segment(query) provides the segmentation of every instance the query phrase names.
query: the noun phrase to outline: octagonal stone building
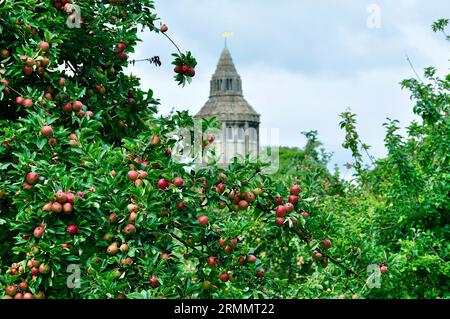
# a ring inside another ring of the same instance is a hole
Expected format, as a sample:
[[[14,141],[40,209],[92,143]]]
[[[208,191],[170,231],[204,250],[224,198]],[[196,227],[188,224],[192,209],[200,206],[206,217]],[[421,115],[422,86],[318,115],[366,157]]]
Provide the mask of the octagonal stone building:
[[[234,157],[239,157],[249,155],[254,158],[258,156],[259,152],[259,134],[260,116],[244,98],[241,79],[235,67],[229,50],[225,47],[222,53],[215,72],[212,77],[210,84],[210,94],[209,99],[203,107],[194,117],[197,119],[216,117],[221,124],[221,135],[216,137],[215,145],[222,163],[230,163]]]

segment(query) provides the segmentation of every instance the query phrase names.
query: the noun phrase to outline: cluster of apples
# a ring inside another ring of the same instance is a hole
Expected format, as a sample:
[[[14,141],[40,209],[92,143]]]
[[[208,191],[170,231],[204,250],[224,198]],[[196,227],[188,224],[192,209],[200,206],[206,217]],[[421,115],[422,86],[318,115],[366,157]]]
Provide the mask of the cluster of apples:
[[[59,189],[55,194],[55,201],[50,202],[44,205],[42,209],[44,211],[48,211],[58,213],[64,212],[66,214],[70,214],[73,212],[73,208],[75,201],[75,195],[71,191],[65,192]],[[76,195],[76,197],[81,198],[85,196],[83,192],[79,191]]]
[[[288,202],[282,206],[283,202],[282,198],[278,198],[277,197],[276,202],[278,205],[276,209],[276,217],[275,222],[277,226],[281,227],[285,224],[286,220],[286,215],[290,213],[295,210],[295,206],[299,201],[299,195],[301,192],[301,188],[297,185],[292,185],[290,189],[290,194],[288,197]],[[302,216],[306,217],[303,213]]]

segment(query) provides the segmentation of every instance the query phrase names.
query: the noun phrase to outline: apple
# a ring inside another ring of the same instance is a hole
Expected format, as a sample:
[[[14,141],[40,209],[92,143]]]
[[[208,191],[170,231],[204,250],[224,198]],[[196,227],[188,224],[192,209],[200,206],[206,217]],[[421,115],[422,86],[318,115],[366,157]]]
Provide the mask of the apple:
[[[109,245],[107,249],[107,254],[112,255],[110,256],[116,255],[119,251],[119,249],[117,243],[112,243],[114,244]]]
[[[121,52],[119,56],[119,59],[123,61],[127,60],[128,59],[128,55],[124,52]]]
[[[117,51],[119,52],[123,52],[126,48],[126,44],[122,42],[119,42],[117,45]]]
[[[241,200],[238,205],[239,205],[240,210],[244,210],[248,209],[249,204],[248,203],[246,200]]]
[[[292,204],[294,205],[298,203],[299,199],[297,195],[291,195],[288,197],[288,201]]]
[[[48,42],[42,41],[39,43],[39,47],[43,52],[44,50],[44,52],[49,50],[50,46]]]
[[[248,257],[248,261],[251,263],[256,263],[256,257],[253,255],[249,255]]]
[[[73,210],[73,205],[70,203],[66,202],[65,204],[64,202],[63,208],[63,212],[67,214],[71,214]]]
[[[164,179],[160,179],[157,184],[159,189],[163,189],[162,190],[167,188],[169,186],[169,182],[168,181]]]
[[[226,240],[225,242],[221,237],[219,240],[219,246],[221,246],[221,247],[225,245],[226,244]]]
[[[15,286],[11,285],[9,286],[7,286],[5,290],[7,295],[14,296],[17,292],[17,290]]]
[[[161,140],[160,141],[160,137],[157,135],[153,135],[151,139],[151,145],[159,145]]]
[[[283,217],[277,217],[275,223],[276,221],[276,225],[280,227],[282,227],[283,226],[285,222],[285,218]]]
[[[301,212],[301,215],[306,218],[307,217],[311,216],[310,215],[309,213],[305,212]]]
[[[73,205],[74,204],[74,200],[75,196],[73,193],[69,191],[69,192],[66,193],[67,198],[67,202]]]
[[[127,174],[130,180],[135,181],[138,179],[139,173],[137,171],[133,170],[132,170],[127,173]]]
[[[55,213],[59,213],[62,212],[63,208],[63,207],[60,203],[56,202],[54,202],[51,207],[51,211]]]
[[[277,197],[275,200],[276,204],[281,205],[283,204],[283,199],[281,197]]]
[[[210,281],[204,280],[202,283],[202,287],[205,291],[206,290],[210,289],[212,285]]]
[[[39,272],[38,268],[34,267],[31,269],[31,274],[32,276],[36,276]]]
[[[209,258],[208,256],[207,263],[209,267],[215,267],[217,263],[216,258],[217,257],[210,256]]]
[[[233,250],[233,248],[229,245],[228,245],[224,248],[224,252],[227,254],[231,254]]]
[[[241,266],[242,265],[245,263],[246,257],[239,257],[238,262]]]
[[[124,243],[122,244],[121,244],[119,248],[122,253],[127,253],[129,249],[129,248],[128,244]]]
[[[258,196],[262,193],[262,189],[260,188],[254,188],[256,189],[252,189],[254,190],[252,191],[254,195]]]
[[[33,101],[31,99],[27,98],[28,99],[24,99],[22,104],[24,107],[25,108],[31,108],[29,107],[33,106]]]
[[[33,294],[29,292],[27,293],[25,293],[22,298],[22,299],[26,299],[28,300],[33,299]]]
[[[39,273],[44,274],[46,274],[50,272],[50,267],[47,265],[42,263],[39,267],[39,269],[38,267]]]
[[[53,138],[49,138],[48,141],[49,145],[53,147],[55,147],[57,144],[57,139]]]
[[[190,67],[189,68],[185,73],[186,75],[190,77],[194,77],[196,73],[194,68]]]
[[[47,92],[48,93],[44,93],[46,94],[44,95],[46,99],[51,101],[52,100],[52,96],[51,93]]]
[[[34,237],[38,239],[43,237],[42,236],[44,235],[45,229],[46,228],[42,227],[38,226],[40,227],[36,227],[33,232]]]
[[[72,235],[76,235],[78,232],[78,227],[76,225],[72,224],[68,226],[67,226],[66,230]]]
[[[216,188],[216,189],[219,194],[222,194],[225,190],[225,185],[222,183],[221,183],[217,185]]]
[[[130,213],[135,212],[139,212],[140,207],[138,205],[134,204],[129,204],[128,203],[127,208]]]
[[[162,261],[163,260],[170,259],[170,254],[166,253],[161,253],[159,257]]]
[[[200,215],[197,219],[200,224],[204,226],[208,224],[208,217],[204,215]]]
[[[23,294],[21,293],[17,293],[14,295],[14,299],[23,299]]]
[[[0,55],[2,58],[6,58],[10,56],[10,52],[6,49],[3,49],[0,51]]]
[[[183,65],[181,68],[182,73],[185,74],[189,71],[190,67],[187,65]]]
[[[250,203],[254,201],[255,199],[255,195],[251,192],[245,192],[244,195],[245,200]]]
[[[29,286],[27,282],[26,281],[22,281],[19,285],[20,286],[18,286],[21,291],[25,291],[29,289]]]
[[[39,292],[35,294],[34,297],[36,299],[45,299],[45,295],[44,292]]]
[[[53,130],[51,126],[46,125],[41,128],[41,131],[42,135],[46,136],[46,137],[51,135],[53,134]]]
[[[229,272],[224,272],[219,275],[219,279],[223,282],[227,282],[228,281],[230,277],[228,273]]]
[[[283,217],[285,216],[287,212],[287,208],[284,206],[281,205],[276,208],[276,216],[279,217]]]
[[[265,273],[264,269],[259,269],[256,274],[256,276],[260,278],[263,277],[264,277]]]
[[[73,110],[77,112],[82,110],[83,105],[82,102],[81,102],[77,100],[72,102],[72,106]]]
[[[150,283],[151,287],[155,288],[159,286],[159,282],[158,282],[157,278],[153,277],[151,278],[150,279]]]
[[[44,211],[51,211],[51,208],[53,203],[51,202],[46,204],[45,204],[42,209]]]
[[[182,71],[182,66],[177,65],[176,67],[175,65],[174,72],[180,74],[184,71]]]
[[[17,96],[16,99],[16,104],[21,105],[23,104],[24,100],[25,99],[21,96]]]
[[[139,179],[144,179],[146,178],[148,174],[147,172],[143,170],[139,170]]]
[[[331,240],[327,238],[326,238],[322,240],[322,245],[325,249],[329,249],[332,245]]]
[[[383,273],[387,273],[388,271],[388,267],[384,265],[383,264],[380,268],[380,272]]]
[[[315,250],[312,255],[312,259],[316,261],[320,260],[324,257],[323,256],[321,253],[316,250]]]
[[[37,184],[39,180],[39,175],[37,173],[33,172],[29,172],[29,174],[28,172],[25,178],[28,183],[28,184],[33,185]]]
[[[61,87],[65,87],[66,85],[66,79],[62,77],[59,79],[59,84]]]
[[[173,185],[179,188],[182,188],[184,183],[184,180],[180,177],[176,177],[175,179],[174,177],[173,184]]]
[[[58,190],[55,195],[56,201],[62,204],[65,204],[63,203],[67,202],[67,197],[66,193],[61,190]]]
[[[293,211],[294,211],[295,208],[293,204],[288,202],[288,204],[287,202],[284,206],[286,207],[286,212],[289,213]]]
[[[23,73],[26,75],[31,75],[33,72],[33,68],[29,66],[24,66],[23,69]]]
[[[168,31],[168,26],[164,24],[164,26],[163,24],[160,28],[160,31],[164,33]]]
[[[111,213],[108,218],[111,223],[116,223],[118,220],[118,218],[116,214],[115,213]]]
[[[123,230],[125,235],[130,236],[135,234],[136,232],[136,227],[132,224],[127,224],[124,228]]]

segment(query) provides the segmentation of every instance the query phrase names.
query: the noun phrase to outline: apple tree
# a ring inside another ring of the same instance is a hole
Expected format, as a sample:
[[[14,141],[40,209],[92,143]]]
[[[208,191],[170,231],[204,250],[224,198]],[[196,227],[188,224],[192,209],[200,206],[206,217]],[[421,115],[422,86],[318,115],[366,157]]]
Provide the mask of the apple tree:
[[[273,258],[266,250],[281,245],[293,236],[310,241],[313,236],[305,227],[301,188],[275,182],[261,172],[263,164],[247,162],[232,164],[226,169],[211,165],[190,170],[172,158],[172,150],[177,141],[168,134],[180,128],[193,128],[193,118],[186,112],[179,112],[168,118],[157,116],[158,101],[151,90],[141,91],[138,78],[124,73],[137,42],[140,27],[164,35],[168,30],[155,13],[153,1],[86,1],[21,0],[0,2],[0,286],[3,298],[90,298],[269,297],[279,294],[289,277],[275,269],[278,264],[264,266],[266,260]],[[174,54],[175,80],[181,85],[188,83],[195,74],[196,61],[190,52]],[[326,255],[310,247],[317,261],[327,260]],[[271,233],[270,240],[259,236]]]

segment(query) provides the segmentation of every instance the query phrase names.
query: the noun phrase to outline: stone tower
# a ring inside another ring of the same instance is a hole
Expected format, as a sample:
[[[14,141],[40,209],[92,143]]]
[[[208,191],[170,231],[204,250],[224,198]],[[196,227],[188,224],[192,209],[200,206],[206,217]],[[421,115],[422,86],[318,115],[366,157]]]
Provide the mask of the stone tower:
[[[210,94],[209,99],[199,112],[193,118],[200,119],[202,118],[209,119],[215,116],[221,124],[221,132],[220,136],[216,136],[216,142],[214,143],[217,149],[217,154],[221,156],[223,162],[228,163],[236,156],[243,156],[249,154],[253,157],[257,156],[259,152],[259,132],[260,116],[243,97],[242,82],[234,64],[229,50],[225,47],[222,53],[215,72],[212,77],[210,84]]]

